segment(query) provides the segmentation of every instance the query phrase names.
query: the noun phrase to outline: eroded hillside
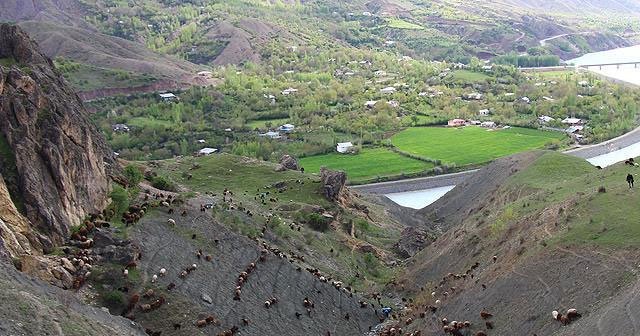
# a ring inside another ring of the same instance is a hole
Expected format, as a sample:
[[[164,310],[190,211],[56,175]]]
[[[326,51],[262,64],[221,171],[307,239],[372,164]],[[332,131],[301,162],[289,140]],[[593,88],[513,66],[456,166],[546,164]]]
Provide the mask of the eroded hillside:
[[[551,335],[626,335],[637,332],[628,312],[637,309],[631,297],[636,287],[638,270],[636,266],[638,234],[633,220],[639,215],[635,205],[639,196],[637,190],[628,187],[624,177],[629,173],[636,175],[638,167],[620,164],[600,171],[581,160],[555,153],[542,152],[521,155],[498,160],[435,204],[422,211],[428,223],[437,223],[447,231],[430,245],[407,262],[407,270],[398,277],[396,289],[413,298],[412,313],[417,321],[415,327],[433,331],[442,330],[442,319],[472,322],[472,332],[484,331],[489,335],[512,335],[515,330],[522,334]],[[562,313],[571,308],[577,309],[583,316],[566,327],[552,318],[551,312],[556,310]],[[496,169],[508,177],[498,180],[491,179]],[[490,312],[494,317],[486,319],[481,318],[480,311]],[[479,191],[473,189],[476,183],[486,186]],[[422,319],[416,315],[425,311],[427,315]],[[488,188],[483,181],[493,181]]]

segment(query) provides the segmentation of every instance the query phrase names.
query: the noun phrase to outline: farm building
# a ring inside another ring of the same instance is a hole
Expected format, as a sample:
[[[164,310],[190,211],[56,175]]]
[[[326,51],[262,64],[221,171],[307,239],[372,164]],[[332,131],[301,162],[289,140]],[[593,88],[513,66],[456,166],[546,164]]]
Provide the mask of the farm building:
[[[280,139],[281,137],[280,132],[270,131],[262,134],[258,134],[260,135],[258,136],[265,137],[272,139]]]
[[[541,115],[543,116],[538,117],[538,121],[541,123],[547,123],[552,121],[556,119],[546,115]]]
[[[113,124],[112,127],[113,132],[120,133],[127,133],[131,130],[130,129],[126,124]]]
[[[471,93],[464,96],[465,99],[470,100],[482,100],[483,96],[482,94],[475,92],[473,93]]]
[[[290,95],[290,94],[298,92],[298,89],[293,88],[289,88],[287,89],[286,89],[282,91],[282,95]]]
[[[167,101],[172,101],[177,100],[177,96],[170,92],[166,92],[168,93],[160,93],[159,95],[162,100]]]
[[[380,90],[380,92],[384,94],[391,94],[396,92],[396,88],[394,87],[386,87]]]
[[[453,119],[448,121],[448,126],[451,127],[457,127],[464,126],[466,125],[466,121],[463,119]]]
[[[486,116],[490,115],[490,110],[488,109],[481,109],[480,111],[479,109],[478,115],[481,116]]]
[[[283,124],[285,125],[281,125],[278,129],[280,129],[278,130],[284,133],[290,133],[294,131],[295,127],[294,125],[290,124]]]
[[[342,153],[346,153],[348,152],[354,147],[352,143],[350,142],[346,142],[342,143],[338,143],[336,148],[337,152]]]
[[[369,108],[373,108],[376,105],[377,101],[368,101],[366,102],[365,103],[365,107]]]
[[[206,147],[199,150],[198,153],[201,156],[208,156],[212,154],[217,152],[218,150],[214,148],[210,148]]]
[[[497,126],[495,122],[489,121],[485,122],[483,122],[479,125],[482,127],[487,128],[495,128]]]
[[[561,121],[563,124],[574,125],[582,125],[583,123],[582,119],[576,118],[567,117]]]
[[[565,128],[565,132],[569,134],[573,134],[581,132],[584,128],[584,126],[576,125],[572,126],[571,126],[566,129]]]

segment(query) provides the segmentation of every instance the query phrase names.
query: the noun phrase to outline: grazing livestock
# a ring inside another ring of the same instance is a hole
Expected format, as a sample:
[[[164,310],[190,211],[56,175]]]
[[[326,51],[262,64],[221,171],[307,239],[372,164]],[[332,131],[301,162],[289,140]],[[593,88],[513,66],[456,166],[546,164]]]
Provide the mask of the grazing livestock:
[[[161,276],[164,276],[166,274],[166,270],[165,268],[161,268],[159,272],[160,277]]]
[[[176,221],[173,219],[168,219],[167,222],[169,225],[174,226],[176,225]]]
[[[484,310],[483,309],[480,313],[481,318],[486,320],[487,319],[491,318],[494,315]]]

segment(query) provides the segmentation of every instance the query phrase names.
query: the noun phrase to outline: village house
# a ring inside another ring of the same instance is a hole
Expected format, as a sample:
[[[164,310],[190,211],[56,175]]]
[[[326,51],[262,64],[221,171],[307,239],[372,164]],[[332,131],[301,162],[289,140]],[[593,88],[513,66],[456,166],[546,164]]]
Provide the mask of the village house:
[[[546,115],[543,115],[538,117],[538,121],[543,124],[550,122],[554,120],[556,120],[555,119],[551,117]]]
[[[496,128],[496,123],[492,121],[481,122],[480,126],[486,128]]]
[[[479,93],[475,92],[473,93],[471,93],[464,96],[465,99],[470,100],[481,100],[483,99],[483,95]]]
[[[478,115],[481,116],[486,116],[490,115],[490,110],[488,109],[482,109],[478,111]]]
[[[575,134],[581,132],[584,128],[584,126],[578,125],[573,125],[575,126],[571,126],[564,130],[568,134]]]
[[[276,97],[274,95],[270,94],[266,95],[268,94],[263,94],[264,98],[269,99],[271,105],[275,105],[276,103]]]
[[[583,121],[581,119],[577,118],[568,117],[560,121],[564,124],[571,125],[582,125],[583,123]]]
[[[290,95],[290,94],[298,92],[298,89],[293,88],[289,88],[287,89],[286,89],[282,91],[282,95]]]
[[[529,98],[525,96],[526,97],[522,97],[521,100],[526,103],[529,104],[530,102],[530,98]]]
[[[383,70],[379,70],[373,73],[373,75],[377,77],[387,76],[387,72]]]
[[[556,99],[551,98],[553,97],[543,96],[543,98],[542,96],[543,100],[551,102],[555,100]]]
[[[481,124],[481,121],[477,120],[470,120],[469,123],[470,125],[474,125],[477,126]]]
[[[161,99],[168,102],[168,101],[172,101],[177,100],[177,96],[170,92],[166,92],[168,93],[160,93],[159,95]]]
[[[363,105],[368,108],[372,108],[376,105],[377,101],[368,101]]]
[[[392,107],[395,108],[396,108],[400,107],[400,103],[396,100],[391,100],[393,101],[388,101],[387,104]]]
[[[386,87],[380,90],[380,92],[384,94],[390,94],[395,93],[397,89],[394,87]]]
[[[120,133],[127,133],[131,130],[130,129],[126,124],[113,124],[112,127],[113,132]]]
[[[293,124],[286,124],[282,125],[278,128],[279,130],[280,131],[284,133],[291,133],[294,131],[295,127]]]
[[[463,119],[453,119],[448,121],[448,127],[459,127],[464,126],[466,125],[466,121]]]
[[[342,153],[346,153],[350,151],[354,146],[353,146],[352,142],[344,142],[342,143],[337,143],[337,147],[336,148],[337,152]]]
[[[206,147],[207,148],[203,148],[198,151],[198,155],[203,156],[208,156],[212,154],[217,152],[218,150],[214,148],[210,148]]]
[[[196,141],[198,142],[196,143],[202,144],[206,143],[206,140],[204,139],[200,139]]]
[[[281,137],[280,133],[275,131],[268,131],[268,132],[262,134],[258,134],[260,135],[258,136],[265,137],[272,139],[280,139]]]

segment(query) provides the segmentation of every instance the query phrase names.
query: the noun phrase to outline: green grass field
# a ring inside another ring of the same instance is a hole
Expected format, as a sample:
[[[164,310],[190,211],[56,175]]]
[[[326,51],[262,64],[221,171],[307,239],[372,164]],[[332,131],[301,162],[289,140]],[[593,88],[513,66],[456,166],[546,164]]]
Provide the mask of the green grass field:
[[[395,18],[391,19],[390,18],[387,22],[388,27],[393,28],[401,29],[416,30],[422,30],[426,29],[422,26],[417,24],[411,23],[401,19]]]
[[[307,157],[299,160],[300,164],[305,168],[305,171],[317,173],[322,166],[337,170],[344,170],[347,174],[348,180],[352,183],[360,183],[372,180],[378,177],[388,177],[421,172],[433,168],[432,164],[409,158],[383,148],[375,148],[373,149],[363,149],[358,155],[352,155],[335,153],[323,155]]]
[[[270,122],[271,123],[271,127],[274,128],[282,125],[288,122],[290,118],[282,118],[278,119],[258,120],[251,120],[246,122],[246,127],[250,128],[252,130],[258,128],[260,129],[267,128],[266,123]]]
[[[221,193],[225,187],[239,193],[245,191],[249,192],[247,197],[252,197],[256,190],[283,181],[290,181],[303,180],[304,184],[289,183],[290,187],[284,192],[277,195],[280,199],[313,204],[325,205],[326,201],[320,194],[317,182],[318,178],[309,174],[292,171],[278,172],[274,170],[275,165],[271,163],[225,153],[216,155],[195,158],[189,157],[179,161],[173,160],[163,161],[159,173],[180,184],[184,185],[197,192],[208,192]],[[185,179],[185,172],[193,175],[192,179]],[[190,169],[194,163],[201,166],[197,169]]]
[[[476,82],[483,81],[488,78],[489,78],[489,76],[483,73],[474,72],[466,70],[457,70],[452,73],[454,79],[463,81],[468,82]]]
[[[513,127],[509,129],[490,131],[484,128],[472,126],[461,128],[428,127],[418,128],[410,128],[395,135],[392,139],[392,144],[402,151],[423,157],[440,160],[444,163],[461,166],[484,163],[500,157],[528,150],[543,148],[547,143],[565,138],[564,134],[553,132]]]
[[[170,128],[175,124],[170,121],[154,119],[143,117],[136,117],[129,120],[128,125],[140,128],[150,127],[153,128]]]

